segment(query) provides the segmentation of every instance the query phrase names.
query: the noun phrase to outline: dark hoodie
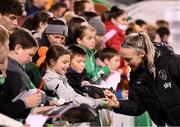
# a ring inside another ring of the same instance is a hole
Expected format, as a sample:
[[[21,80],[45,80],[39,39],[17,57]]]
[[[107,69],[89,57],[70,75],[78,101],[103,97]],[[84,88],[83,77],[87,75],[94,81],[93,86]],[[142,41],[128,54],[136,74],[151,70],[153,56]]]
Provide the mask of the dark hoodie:
[[[155,64],[156,68],[156,77],[154,78],[152,74],[151,75],[147,69],[148,68],[141,68],[130,73],[129,92],[129,100],[120,100],[120,108],[114,108],[114,111],[120,113],[128,115],[140,115],[144,112],[147,111],[154,122],[156,124],[159,126],[165,126],[165,124],[176,126],[180,125],[180,77],[179,79],[180,73],[180,56],[174,53],[170,47],[160,43],[154,43],[156,50]]]

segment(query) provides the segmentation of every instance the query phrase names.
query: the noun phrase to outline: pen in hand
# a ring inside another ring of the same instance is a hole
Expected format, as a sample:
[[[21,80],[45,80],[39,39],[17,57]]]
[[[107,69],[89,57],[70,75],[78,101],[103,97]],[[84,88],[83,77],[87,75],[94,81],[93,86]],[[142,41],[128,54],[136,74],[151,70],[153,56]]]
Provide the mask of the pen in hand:
[[[59,86],[59,84],[58,84],[55,89],[52,95],[55,96],[56,93]]]

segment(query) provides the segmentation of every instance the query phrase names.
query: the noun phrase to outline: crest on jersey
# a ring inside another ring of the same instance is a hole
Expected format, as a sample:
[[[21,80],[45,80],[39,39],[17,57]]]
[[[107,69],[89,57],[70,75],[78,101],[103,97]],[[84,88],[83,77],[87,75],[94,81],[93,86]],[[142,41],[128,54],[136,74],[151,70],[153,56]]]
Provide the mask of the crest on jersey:
[[[165,70],[160,70],[158,73],[160,77],[162,80],[166,80],[167,79],[167,75]]]

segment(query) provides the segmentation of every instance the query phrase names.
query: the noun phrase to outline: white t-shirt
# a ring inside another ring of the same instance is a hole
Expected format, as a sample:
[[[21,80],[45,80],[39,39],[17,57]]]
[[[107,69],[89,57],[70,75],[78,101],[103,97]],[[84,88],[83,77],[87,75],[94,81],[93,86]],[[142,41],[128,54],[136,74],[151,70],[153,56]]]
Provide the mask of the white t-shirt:
[[[119,76],[121,76],[120,72],[114,71],[112,71],[109,76],[105,79],[101,80],[100,85],[102,88],[111,88],[112,86],[113,90],[117,91],[116,90],[117,86],[120,81],[121,77]]]

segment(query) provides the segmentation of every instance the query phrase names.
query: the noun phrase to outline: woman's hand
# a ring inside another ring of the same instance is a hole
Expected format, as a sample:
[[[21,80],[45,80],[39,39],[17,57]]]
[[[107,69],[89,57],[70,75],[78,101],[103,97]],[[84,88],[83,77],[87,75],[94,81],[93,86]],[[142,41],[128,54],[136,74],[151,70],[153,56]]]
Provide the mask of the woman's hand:
[[[120,104],[115,94],[111,91],[106,89],[104,92],[104,93],[106,97],[107,105],[109,108],[114,107],[115,108],[119,108],[120,106]]]

